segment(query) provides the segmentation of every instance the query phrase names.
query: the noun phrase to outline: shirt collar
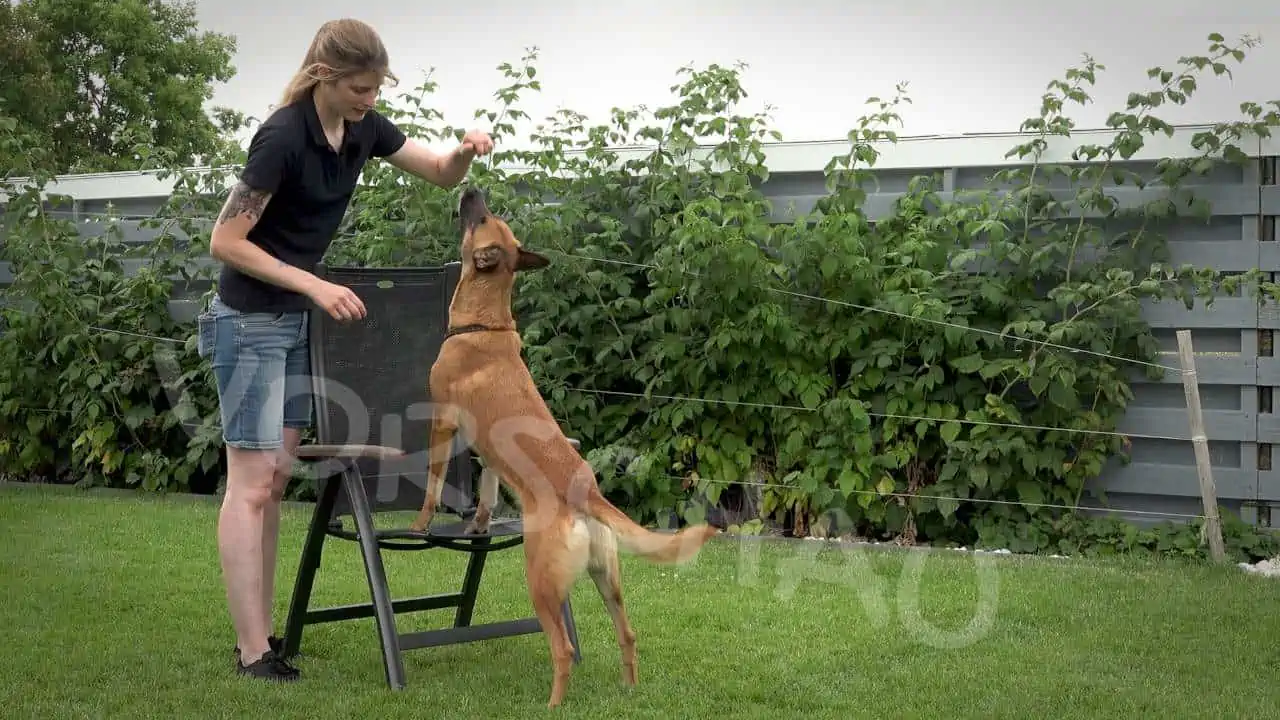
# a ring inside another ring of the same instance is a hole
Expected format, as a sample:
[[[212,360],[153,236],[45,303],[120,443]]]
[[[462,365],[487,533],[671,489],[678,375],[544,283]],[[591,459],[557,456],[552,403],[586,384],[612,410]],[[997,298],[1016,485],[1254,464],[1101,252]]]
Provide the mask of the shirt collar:
[[[308,92],[300,102],[310,138],[319,147],[328,149],[330,146],[319,118],[313,95]],[[344,126],[343,149],[355,144],[355,135],[352,123],[344,119],[343,122]]]

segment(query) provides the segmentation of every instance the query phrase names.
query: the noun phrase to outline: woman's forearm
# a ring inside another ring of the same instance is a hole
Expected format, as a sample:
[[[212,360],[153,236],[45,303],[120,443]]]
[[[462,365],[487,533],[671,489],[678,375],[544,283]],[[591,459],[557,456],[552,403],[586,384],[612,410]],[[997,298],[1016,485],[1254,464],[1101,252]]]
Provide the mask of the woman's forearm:
[[[468,146],[462,145],[439,159],[439,171],[440,179],[448,186],[455,186],[462,182],[466,177],[471,164],[474,158],[474,151]]]
[[[210,253],[216,259],[260,280],[303,294],[309,294],[318,279],[315,275],[277,259],[244,237],[237,237],[229,232],[215,232],[210,243]]]

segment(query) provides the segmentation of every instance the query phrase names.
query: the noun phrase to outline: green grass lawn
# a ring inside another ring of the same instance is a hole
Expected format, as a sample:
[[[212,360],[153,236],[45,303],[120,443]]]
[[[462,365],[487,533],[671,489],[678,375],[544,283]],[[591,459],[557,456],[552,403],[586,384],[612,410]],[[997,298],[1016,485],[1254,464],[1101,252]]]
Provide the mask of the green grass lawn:
[[[573,598],[585,658],[573,675],[566,704],[554,714],[577,718],[997,718],[1274,718],[1280,697],[1280,583],[1230,567],[998,556],[876,548],[845,553],[811,542],[747,541],[717,540],[693,565],[673,570],[623,556],[625,596],[640,641],[640,685],[629,692],[619,685],[618,655],[607,615],[587,578],[577,586]],[[551,667],[541,634],[407,652],[408,690],[397,693],[386,688],[372,619],[309,627],[303,637],[302,683],[278,687],[235,677],[231,671],[233,638],[222,595],[214,537],[216,503],[201,500],[140,498],[12,487],[0,488],[0,573],[7,591],[0,613],[9,642],[0,658],[0,707],[12,718],[215,717],[520,719],[545,715]],[[455,590],[466,560],[458,553],[438,551],[390,554],[387,566],[395,596]],[[518,549],[491,556],[476,615],[477,622],[528,615]],[[368,591],[355,545],[332,540],[315,592],[320,604],[366,601]],[[282,624],[308,514],[295,506],[285,514],[277,619]],[[401,617],[402,630],[444,626],[452,619],[448,610]]]

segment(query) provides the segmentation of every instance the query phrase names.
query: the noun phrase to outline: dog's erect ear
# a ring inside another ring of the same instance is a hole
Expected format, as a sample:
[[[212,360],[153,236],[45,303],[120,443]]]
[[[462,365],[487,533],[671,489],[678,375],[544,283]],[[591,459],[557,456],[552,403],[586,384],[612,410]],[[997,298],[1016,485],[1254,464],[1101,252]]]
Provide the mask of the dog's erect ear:
[[[473,256],[473,264],[476,270],[483,272],[487,272],[497,268],[502,259],[503,251],[501,247],[491,245],[484,247],[475,249],[472,254]]]
[[[544,268],[548,266],[550,262],[547,258],[539,254],[520,248],[518,250],[518,258],[516,266],[516,271],[532,270]]]

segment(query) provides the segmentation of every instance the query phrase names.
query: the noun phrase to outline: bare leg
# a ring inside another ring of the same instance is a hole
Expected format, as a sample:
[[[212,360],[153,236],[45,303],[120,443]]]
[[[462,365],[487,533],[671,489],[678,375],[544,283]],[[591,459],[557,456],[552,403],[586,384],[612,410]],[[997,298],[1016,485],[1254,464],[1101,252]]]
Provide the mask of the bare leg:
[[[276,455],[273,451],[249,450],[227,447],[228,467],[227,485],[218,521],[218,545],[229,607],[243,664],[248,665],[256,661],[269,649],[268,638],[270,627],[266,623],[269,611],[263,607],[264,591],[264,535],[268,507],[272,505]]]
[[[280,517],[280,506],[290,478],[296,449],[300,441],[301,431],[286,426],[283,430],[284,445],[278,455],[268,503],[264,508],[262,539],[263,579],[262,579],[264,622],[269,634],[274,626],[273,613]]]

